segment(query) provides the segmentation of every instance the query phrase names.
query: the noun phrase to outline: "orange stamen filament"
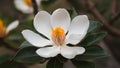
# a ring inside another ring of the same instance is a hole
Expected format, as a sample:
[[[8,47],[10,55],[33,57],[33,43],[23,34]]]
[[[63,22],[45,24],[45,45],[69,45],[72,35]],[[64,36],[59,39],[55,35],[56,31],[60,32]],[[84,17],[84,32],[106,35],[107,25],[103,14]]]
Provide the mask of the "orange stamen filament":
[[[65,39],[65,31],[60,27],[58,27],[52,30],[52,38],[53,42],[57,45],[60,45],[60,47],[63,43],[64,45]]]
[[[7,33],[6,34],[6,29],[3,24],[3,22],[0,18],[0,38],[1,38],[5,37]]]
[[[31,0],[23,0],[25,4],[29,6],[30,7],[32,7],[32,3]]]

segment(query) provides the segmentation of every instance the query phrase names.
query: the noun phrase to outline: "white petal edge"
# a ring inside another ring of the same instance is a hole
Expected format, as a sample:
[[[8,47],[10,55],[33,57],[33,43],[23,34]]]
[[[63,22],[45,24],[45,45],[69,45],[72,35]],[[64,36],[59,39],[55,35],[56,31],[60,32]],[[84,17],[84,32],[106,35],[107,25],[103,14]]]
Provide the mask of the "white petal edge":
[[[71,24],[69,30],[68,34],[73,34],[71,33],[76,34],[85,34],[87,31],[89,27],[89,21],[87,16],[85,15],[80,15],[78,16],[77,16],[73,19]]]
[[[50,39],[51,37],[51,30],[52,30],[50,22],[51,15],[47,12],[45,11],[39,11],[35,17],[34,19],[34,23],[33,23],[36,30],[40,33],[44,35]]]
[[[24,13],[28,14],[33,13],[33,8],[26,5],[23,0],[14,0],[14,3],[16,8]]]
[[[71,59],[75,58],[76,55],[79,55],[84,53],[85,52],[85,48],[83,47],[72,47],[66,46],[62,46],[61,49],[61,55],[65,57],[66,58]]]
[[[51,47],[47,47],[38,49],[36,52],[38,55],[45,58],[54,57],[60,53],[60,47],[56,47],[55,46]]]
[[[30,43],[34,46],[39,47],[43,47],[49,45],[53,44],[49,41],[51,40],[48,40],[42,37],[36,33],[32,32],[34,31],[29,30],[25,29],[27,30],[23,30],[22,33],[23,37]]]
[[[75,45],[79,43],[80,41],[81,43],[81,41],[85,36],[87,34],[71,34],[68,36],[67,34],[65,42],[67,44],[71,44]]]
[[[12,22],[8,25],[8,26],[6,30],[8,34],[11,30],[12,30],[18,27],[19,23],[19,22],[20,21],[16,20]]]
[[[53,28],[55,28],[59,26],[60,27],[64,29],[66,33],[70,25],[70,21],[71,22],[70,16],[67,10],[62,8],[58,8],[60,9],[55,10],[52,15],[51,20],[51,24]]]

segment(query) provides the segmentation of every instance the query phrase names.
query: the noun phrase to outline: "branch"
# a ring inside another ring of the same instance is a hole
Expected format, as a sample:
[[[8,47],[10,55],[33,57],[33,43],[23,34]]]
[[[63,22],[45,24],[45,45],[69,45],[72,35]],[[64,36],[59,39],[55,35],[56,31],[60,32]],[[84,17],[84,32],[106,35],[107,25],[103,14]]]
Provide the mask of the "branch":
[[[116,0],[112,0],[112,4],[111,11],[112,14],[110,15],[114,16],[116,14],[117,8],[117,1]]]
[[[120,18],[120,12],[119,12],[113,16],[112,17],[109,21],[110,24],[112,25],[116,20]]]
[[[120,16],[120,12],[117,13],[117,0],[112,0],[112,1],[111,14],[111,19],[110,17],[109,24],[112,25]]]
[[[36,15],[38,12],[38,6],[36,2],[36,0],[32,0],[32,3],[34,11],[34,15]]]
[[[93,1],[91,0],[86,0],[86,4],[87,4],[89,9],[98,19],[99,20],[100,20],[102,24],[103,22],[104,27],[108,32],[109,34],[114,35],[120,37],[120,30],[118,30],[114,28],[110,25],[108,23],[98,11],[94,5]]]

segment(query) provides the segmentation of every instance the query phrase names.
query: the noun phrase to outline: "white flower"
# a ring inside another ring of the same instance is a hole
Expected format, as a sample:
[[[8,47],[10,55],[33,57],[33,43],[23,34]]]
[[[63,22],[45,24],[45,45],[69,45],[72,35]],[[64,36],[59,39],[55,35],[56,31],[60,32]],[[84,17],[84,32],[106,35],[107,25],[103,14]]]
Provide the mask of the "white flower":
[[[19,21],[17,20],[16,20],[12,22],[11,21],[11,25],[10,23],[7,28],[5,27],[3,22],[0,18],[0,38],[4,38],[10,31],[14,29],[19,25]]]
[[[33,13],[33,9],[31,0],[14,0],[14,5],[15,3],[16,8],[24,13],[28,14]],[[40,5],[40,1],[42,0],[36,0],[37,5],[39,6]]]
[[[65,10],[67,9],[58,9],[54,11],[52,15],[51,15],[47,12],[46,11],[42,11],[38,12],[39,13],[35,16],[34,21],[34,23],[33,23],[36,30],[40,33],[47,37],[49,39],[44,38],[38,34],[35,33],[30,30],[26,30],[28,29],[22,31],[22,33],[24,37],[28,42],[37,47],[43,47],[41,48],[40,48],[35,52],[42,57],[49,58],[49,57],[53,57],[59,54],[60,54],[66,58],[71,59],[75,57],[77,55],[83,54],[85,52],[85,48],[81,47],[73,47],[67,46],[67,44],[71,44],[75,45],[79,43],[85,36],[87,32],[89,25],[89,21],[87,16],[85,15],[81,15],[77,16],[71,21],[69,13]],[[46,47],[44,46],[49,46],[47,45],[52,45],[52,47]]]

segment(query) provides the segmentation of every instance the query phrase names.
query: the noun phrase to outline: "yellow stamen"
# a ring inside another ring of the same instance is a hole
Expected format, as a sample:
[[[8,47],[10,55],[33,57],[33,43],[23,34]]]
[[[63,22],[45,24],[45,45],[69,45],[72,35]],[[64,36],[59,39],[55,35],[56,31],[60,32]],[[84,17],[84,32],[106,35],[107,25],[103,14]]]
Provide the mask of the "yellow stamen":
[[[65,38],[65,31],[60,27],[58,27],[52,30],[52,39],[56,45],[60,45],[64,44]]]
[[[32,7],[32,3],[31,0],[23,0],[25,4],[29,6],[30,7]]]
[[[2,38],[6,36],[7,35],[6,30],[6,29],[3,24],[3,22],[0,18],[0,38]]]

